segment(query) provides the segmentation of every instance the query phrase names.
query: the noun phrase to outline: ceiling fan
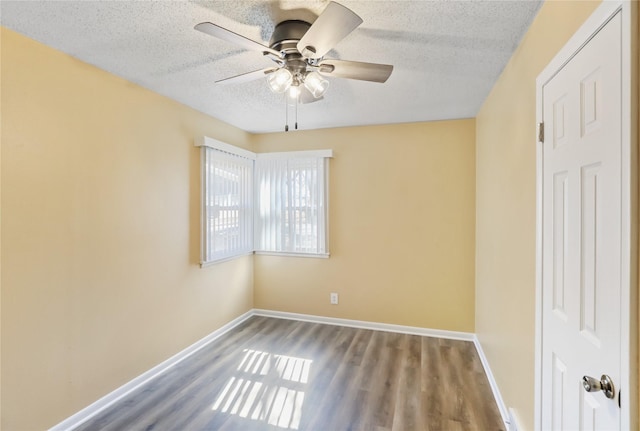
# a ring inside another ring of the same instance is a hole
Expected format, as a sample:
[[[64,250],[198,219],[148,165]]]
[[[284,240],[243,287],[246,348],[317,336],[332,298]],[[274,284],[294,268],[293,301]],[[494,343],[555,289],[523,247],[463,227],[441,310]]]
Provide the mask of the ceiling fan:
[[[331,1],[313,24],[300,20],[286,20],[276,25],[268,46],[267,46],[210,22],[203,22],[195,26],[196,30],[240,46],[246,49],[260,52],[275,62],[276,66],[262,69],[215,81],[218,84],[243,83],[266,77],[270,89],[278,94],[289,91],[289,95],[300,103],[308,103],[320,100],[330,84],[324,77],[335,77],[383,83],[388,79],[394,69],[391,65],[323,58],[332,48],[360,25],[363,21],[359,16],[346,7]]]

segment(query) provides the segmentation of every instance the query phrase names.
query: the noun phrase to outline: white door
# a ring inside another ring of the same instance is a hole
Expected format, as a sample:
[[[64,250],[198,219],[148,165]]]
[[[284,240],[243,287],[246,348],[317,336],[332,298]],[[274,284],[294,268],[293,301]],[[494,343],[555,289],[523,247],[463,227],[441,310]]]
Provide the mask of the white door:
[[[617,13],[543,88],[544,140],[543,144],[542,285],[542,430],[620,430],[620,414],[617,385],[621,377],[621,308],[621,183],[621,14]],[[599,380],[603,374],[610,376],[615,388],[613,399],[607,398],[603,391],[587,392],[583,387],[583,376],[591,376]]]

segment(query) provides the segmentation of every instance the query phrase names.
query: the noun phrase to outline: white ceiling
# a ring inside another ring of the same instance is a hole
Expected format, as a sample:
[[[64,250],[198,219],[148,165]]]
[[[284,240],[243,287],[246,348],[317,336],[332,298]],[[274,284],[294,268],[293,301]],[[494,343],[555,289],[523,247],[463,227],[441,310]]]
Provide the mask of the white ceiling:
[[[267,45],[275,23],[288,19],[300,19],[312,22],[328,4],[328,0],[289,1],[245,0],[189,1],[4,1],[0,1],[0,21],[2,25],[112,73],[250,132],[271,132],[283,130],[285,119],[284,95],[271,93],[264,79],[243,84],[215,85],[215,80],[271,66],[275,63],[257,52],[249,51],[194,30],[194,24],[209,21]],[[498,1],[478,0],[472,1],[338,0],[363,18],[364,23],[337,45],[326,57],[395,65],[391,78],[383,84],[329,77],[330,86],[323,100],[298,107],[298,121],[301,129],[411,122],[474,117],[540,7],[541,0]]]

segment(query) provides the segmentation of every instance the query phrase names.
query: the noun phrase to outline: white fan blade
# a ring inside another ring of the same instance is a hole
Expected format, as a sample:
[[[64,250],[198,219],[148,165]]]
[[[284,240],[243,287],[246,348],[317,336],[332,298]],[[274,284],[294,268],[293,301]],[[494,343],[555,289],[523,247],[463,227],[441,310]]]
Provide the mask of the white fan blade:
[[[237,45],[249,50],[258,51],[264,53],[264,54],[269,53],[281,58],[281,53],[251,39],[245,37],[234,32],[219,26],[210,22],[204,22],[196,25],[194,28],[199,31]]]
[[[318,71],[319,73],[325,76],[360,80],[383,83],[390,77],[394,66],[390,65],[330,59],[320,61]]]
[[[236,84],[249,82],[255,80],[262,78],[271,73],[277,70],[279,68],[268,68],[264,69],[253,71],[220,80],[214,82],[217,84]]]
[[[297,44],[298,51],[306,58],[321,58],[363,22],[359,16],[349,9],[337,3],[331,2],[316,20]]]

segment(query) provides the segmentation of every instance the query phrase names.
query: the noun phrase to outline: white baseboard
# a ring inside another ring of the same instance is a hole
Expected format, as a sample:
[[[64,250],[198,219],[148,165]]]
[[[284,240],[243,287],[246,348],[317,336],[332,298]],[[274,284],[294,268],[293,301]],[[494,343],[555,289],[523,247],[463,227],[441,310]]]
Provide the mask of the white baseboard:
[[[509,413],[510,421],[510,427],[506,430],[509,431],[524,431],[524,428],[520,426],[521,421],[520,423],[519,416],[514,408],[510,408],[508,409]]]
[[[261,316],[357,328],[414,335],[443,338],[473,342],[475,346],[490,384],[495,399],[508,431],[518,431],[516,425],[510,417],[510,413],[507,409],[503,401],[485,355],[475,334],[466,332],[460,332],[390,324],[346,319],[285,312],[260,309],[252,309],[228,323],[160,364],[137,377],[51,428],[49,431],[69,431],[79,426],[133,391],[166,371],[195,353],[252,316]]]
[[[492,391],[497,405],[507,431],[516,431],[519,429],[517,424],[510,414],[500,392],[496,381],[489,365],[488,360],[476,335],[474,335],[473,340],[474,343],[487,377]]]
[[[106,395],[80,411],[54,426],[48,431],[69,431],[79,426],[130,393],[144,384],[155,378],[177,364],[195,353],[252,316],[254,311],[251,310],[234,319],[190,346],[149,370]]]
[[[254,309],[254,315],[309,322],[373,330],[423,336],[468,341],[474,341],[476,336],[472,333],[442,330],[382,323],[329,317],[295,313],[258,309]]]

